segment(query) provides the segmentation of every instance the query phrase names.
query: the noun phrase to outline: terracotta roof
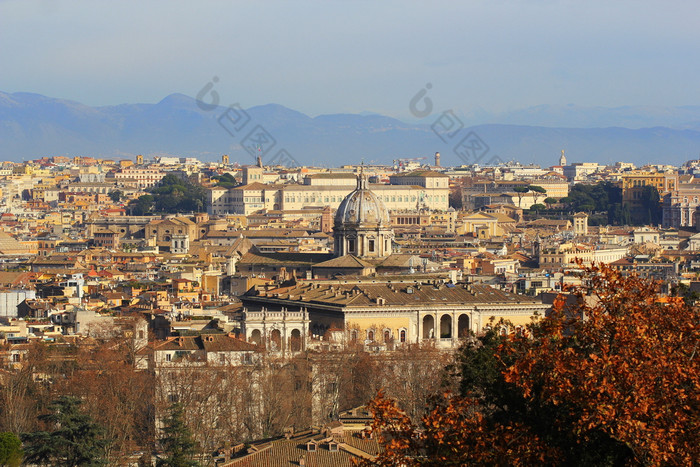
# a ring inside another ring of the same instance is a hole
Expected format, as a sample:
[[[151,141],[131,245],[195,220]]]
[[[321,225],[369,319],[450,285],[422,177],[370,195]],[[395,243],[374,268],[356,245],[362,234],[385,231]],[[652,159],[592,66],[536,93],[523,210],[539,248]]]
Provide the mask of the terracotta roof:
[[[272,189],[273,187],[274,186],[264,184],[259,182],[250,183],[250,184],[239,186],[232,189],[235,190],[261,190]]]
[[[410,306],[422,305],[427,306],[440,304],[442,306],[471,304],[482,304],[486,305],[523,303],[530,304],[542,303],[533,298],[510,293],[484,285],[470,284],[442,285],[407,283],[372,283],[318,284],[303,282],[295,286],[259,292],[250,291],[242,296],[242,300],[262,301],[289,300],[304,303],[314,303],[344,307]],[[383,304],[378,303],[378,298],[383,299]]]
[[[256,346],[226,334],[206,334],[199,336],[189,336],[171,337],[161,343],[156,344],[155,351],[182,350],[187,350],[192,351],[203,350],[208,352],[231,351],[252,351],[256,350]]]
[[[266,265],[297,266],[308,266],[322,262],[332,258],[332,254],[322,253],[290,253],[286,252],[278,253],[255,253],[250,251],[241,258],[239,264]]]
[[[330,260],[315,264],[313,268],[372,268],[375,266],[353,255],[344,255]]]
[[[311,174],[306,176],[307,178],[314,179],[351,179],[353,180],[357,179],[357,175],[353,173],[319,173],[315,174]]]
[[[398,174],[392,176],[407,177],[414,177],[418,176],[429,177],[441,177],[448,178],[448,175],[434,171],[430,170],[416,170],[411,172]]]
[[[347,434],[340,436],[326,437],[308,430],[291,437],[290,439],[280,438],[260,443],[254,443],[246,456],[232,460],[222,465],[226,467],[230,466],[271,467],[298,466],[300,458],[304,456],[306,466],[327,467],[350,466],[363,459],[373,459],[379,452],[379,444],[373,439],[365,439]],[[330,451],[329,446],[330,441],[337,443],[338,451]],[[307,447],[310,442],[316,446],[314,451],[309,451]]]

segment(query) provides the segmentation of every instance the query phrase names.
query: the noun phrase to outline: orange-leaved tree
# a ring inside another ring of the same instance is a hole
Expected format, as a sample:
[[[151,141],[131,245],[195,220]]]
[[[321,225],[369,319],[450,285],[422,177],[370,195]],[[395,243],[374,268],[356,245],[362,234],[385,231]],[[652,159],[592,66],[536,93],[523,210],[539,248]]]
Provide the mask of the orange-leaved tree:
[[[663,296],[659,284],[637,277],[626,277],[604,265],[585,269],[583,285],[572,290],[568,300],[558,298],[548,316],[529,326],[527,336],[501,336],[493,329],[461,348],[459,363],[450,369],[458,381],[459,391],[435,396],[429,402],[431,409],[420,421],[411,421],[397,405],[381,393],[369,404],[375,416],[373,429],[384,449],[374,461],[364,461],[364,465],[475,465],[479,464],[514,465],[689,465],[700,459],[700,311],[679,300]]]

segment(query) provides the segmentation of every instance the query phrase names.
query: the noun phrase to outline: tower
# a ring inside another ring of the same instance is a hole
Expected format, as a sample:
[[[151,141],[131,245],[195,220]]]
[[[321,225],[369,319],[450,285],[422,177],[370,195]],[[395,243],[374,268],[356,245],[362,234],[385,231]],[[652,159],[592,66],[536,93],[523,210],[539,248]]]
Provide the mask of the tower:
[[[343,199],[336,212],[333,230],[335,255],[340,256],[351,254],[363,258],[372,258],[389,256],[392,252],[392,241],[394,236],[388,210],[382,201],[370,190],[364,174],[361,170],[357,182],[357,188]]]
[[[263,183],[263,176],[264,172],[263,169],[257,166],[247,166],[243,168],[242,181],[244,185],[250,184],[256,182]]]
[[[189,235],[185,234],[173,234],[171,240],[171,253],[176,254],[187,254],[189,251]]]
[[[229,156],[227,155],[222,155],[222,164],[225,165],[229,165]]]
[[[144,164],[144,160],[142,155],[137,155],[136,158],[136,164],[138,165],[142,165]]]
[[[440,154],[441,153],[437,152],[435,154],[435,165],[436,167],[440,167]]]
[[[559,165],[562,166],[562,167],[567,165],[567,162],[565,154],[565,150],[562,149],[561,151],[561,155],[559,159]]]
[[[573,220],[574,236],[584,236],[588,235],[588,215],[583,212],[579,212],[573,216]]]

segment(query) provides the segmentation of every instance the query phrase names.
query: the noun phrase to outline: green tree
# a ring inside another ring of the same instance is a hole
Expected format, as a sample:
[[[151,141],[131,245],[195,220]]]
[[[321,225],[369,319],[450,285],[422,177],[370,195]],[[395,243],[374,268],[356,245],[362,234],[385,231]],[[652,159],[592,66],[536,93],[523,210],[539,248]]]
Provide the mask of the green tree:
[[[522,200],[522,196],[526,193],[530,191],[530,187],[521,185],[522,186],[515,186],[513,189],[516,194],[517,194],[519,202],[517,207],[521,207]]]
[[[622,190],[616,185],[610,182],[603,182],[590,185],[580,183],[573,186],[570,191],[568,196],[559,201],[567,207],[568,212],[573,213],[582,211],[591,212],[607,212],[608,224],[617,225],[621,225],[630,222],[625,219],[625,213],[622,203]]]
[[[24,454],[22,452],[20,439],[12,432],[4,432],[0,434],[0,465],[14,467],[20,465]]]
[[[169,413],[164,422],[163,437],[159,439],[166,457],[157,460],[157,466],[161,467],[187,467],[200,465],[194,459],[196,452],[196,443],[190,430],[185,423],[184,418],[184,410],[181,404],[175,403],[170,408]]]
[[[91,418],[80,410],[81,400],[71,396],[61,396],[50,404],[50,413],[39,416],[39,420],[45,423],[51,431],[39,431],[31,433],[22,434],[26,455],[25,462],[42,465],[65,466],[96,466],[105,464],[105,449],[109,443],[104,434],[104,429]]]
[[[540,211],[546,209],[546,206],[543,204],[537,203],[539,204],[533,204],[530,208],[531,211]]]
[[[651,224],[652,225],[661,223],[662,210],[660,196],[656,187],[647,184],[642,190],[640,201],[641,206],[638,215],[639,223]]]
[[[155,198],[151,195],[142,195],[137,199],[128,204],[132,215],[141,216],[148,215],[153,212],[155,204]]]
[[[201,212],[205,209],[207,198],[204,188],[200,185],[180,178],[172,174],[168,174],[161,181],[158,186],[151,189],[151,194],[142,196],[130,203],[129,206],[134,215],[144,215],[154,212],[179,213],[180,212]]]
[[[550,207],[558,202],[556,198],[550,197],[548,197],[544,199],[544,203],[550,208],[552,208]]]
[[[534,203],[537,204],[540,197],[541,197],[547,193],[546,189],[540,186],[532,185],[529,188],[531,193],[533,193]]]
[[[120,190],[114,190],[109,193],[109,196],[111,200],[115,203],[117,203],[121,200],[123,196],[123,192]]]
[[[236,186],[237,182],[235,178],[229,173],[225,173],[218,177],[214,177],[217,181],[216,186],[227,188],[231,188]]]

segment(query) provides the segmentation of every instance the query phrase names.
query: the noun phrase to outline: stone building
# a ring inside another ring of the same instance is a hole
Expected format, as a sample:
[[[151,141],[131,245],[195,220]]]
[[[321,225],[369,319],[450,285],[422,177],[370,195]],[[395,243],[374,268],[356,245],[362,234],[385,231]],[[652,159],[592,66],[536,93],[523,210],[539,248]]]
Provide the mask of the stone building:
[[[301,314],[295,318],[299,329],[303,319],[313,339],[340,331],[348,341],[363,342],[367,345],[379,345],[387,350],[406,344],[424,344],[446,349],[457,348],[470,331],[478,334],[501,318],[509,320],[515,329],[503,329],[509,332],[522,330],[535,315],[543,316],[548,307],[539,300],[506,292],[484,285],[446,282],[444,278],[440,279],[420,276],[378,276],[352,279],[302,281],[292,286],[273,289],[260,288],[252,289],[241,297],[248,318],[265,312],[268,328],[275,317],[277,327],[281,328],[292,313]]]
[[[207,209],[209,214],[220,215],[231,213],[247,215],[262,210],[279,210],[286,211],[314,207],[322,208],[328,206],[336,210],[344,198],[353,191],[354,174],[325,174],[325,176],[314,176],[305,180],[305,184],[268,184],[252,179],[240,186],[232,188],[215,187],[210,189]],[[449,207],[448,194],[449,196],[448,176],[434,172],[424,171],[390,178],[391,184],[372,184],[371,189],[387,208],[394,211],[406,211],[421,208],[446,211]]]

